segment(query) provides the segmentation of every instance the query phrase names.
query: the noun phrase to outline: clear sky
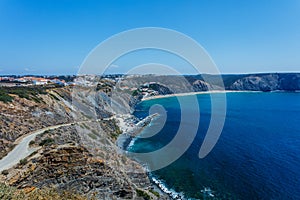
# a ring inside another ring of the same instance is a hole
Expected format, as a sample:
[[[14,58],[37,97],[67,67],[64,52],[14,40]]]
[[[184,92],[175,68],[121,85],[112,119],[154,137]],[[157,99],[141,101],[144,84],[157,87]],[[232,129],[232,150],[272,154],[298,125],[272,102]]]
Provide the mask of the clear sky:
[[[211,56],[222,73],[274,72],[299,71],[300,67],[300,0],[294,0],[105,0],[19,0],[0,0],[0,74],[76,74],[79,66],[90,51],[98,44],[112,35],[129,29],[141,27],[162,27],[177,30],[193,38],[203,46]],[[138,63],[133,55],[117,63],[122,73]],[[156,62],[155,58],[150,52],[143,62],[149,61]],[[184,63],[174,62],[174,68],[184,69]]]

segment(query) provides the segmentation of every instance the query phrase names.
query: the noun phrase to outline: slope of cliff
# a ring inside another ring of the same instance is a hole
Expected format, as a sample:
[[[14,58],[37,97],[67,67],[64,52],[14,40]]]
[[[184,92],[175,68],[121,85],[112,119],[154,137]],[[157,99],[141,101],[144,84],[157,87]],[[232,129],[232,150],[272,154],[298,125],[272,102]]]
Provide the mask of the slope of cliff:
[[[108,90],[101,88],[80,87],[76,88],[66,87],[46,89],[44,93],[36,94],[37,102],[29,98],[14,96],[11,102],[1,102],[1,117],[6,119],[2,121],[0,138],[3,142],[2,151],[3,156],[14,146],[17,139],[36,130],[55,124],[71,123],[71,125],[47,131],[37,136],[30,144],[36,151],[11,169],[3,171],[0,177],[1,182],[18,189],[34,191],[40,188],[55,188],[61,191],[74,191],[88,198],[105,199],[157,199],[156,193],[152,193],[152,185],[144,169],[137,163],[129,159],[119,152],[120,150],[115,143],[116,139],[121,132],[115,120],[111,117],[117,114],[129,113],[132,109],[128,104],[131,95],[111,98]],[[165,197],[160,196],[163,200]]]

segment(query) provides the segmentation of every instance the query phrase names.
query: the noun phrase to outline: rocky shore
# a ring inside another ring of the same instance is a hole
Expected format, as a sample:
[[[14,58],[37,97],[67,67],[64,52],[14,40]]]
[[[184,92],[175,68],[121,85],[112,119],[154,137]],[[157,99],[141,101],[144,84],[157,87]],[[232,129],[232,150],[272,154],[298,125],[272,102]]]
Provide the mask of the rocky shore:
[[[129,114],[125,115],[119,115],[115,116],[115,118],[118,122],[117,124],[123,133],[118,137],[117,142],[117,146],[121,149],[125,151],[135,137],[136,137],[142,132],[144,128],[148,126],[154,118],[158,117],[159,113],[155,113],[155,114],[150,115],[145,118],[141,120],[138,119],[134,116]]]

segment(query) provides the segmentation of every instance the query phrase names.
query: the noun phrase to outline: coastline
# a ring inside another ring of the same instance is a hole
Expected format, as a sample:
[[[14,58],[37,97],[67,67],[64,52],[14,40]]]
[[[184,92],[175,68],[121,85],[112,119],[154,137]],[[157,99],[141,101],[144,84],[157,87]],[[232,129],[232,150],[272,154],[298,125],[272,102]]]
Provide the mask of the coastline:
[[[160,115],[156,113],[151,115],[150,115],[145,118],[141,120],[137,119],[133,114],[118,115],[118,114],[112,117],[118,121],[118,127],[122,130],[122,134],[119,135],[116,141],[116,145],[120,148],[121,152],[120,153],[126,152],[129,147],[134,144],[137,135],[141,133],[145,127],[147,127],[156,116]],[[164,184],[163,180],[160,180],[151,174],[147,167],[139,163],[144,170],[148,175],[149,179],[152,184],[154,189],[161,194],[168,196],[168,198],[173,199],[185,200],[186,199],[183,193],[177,192],[169,188]],[[212,91],[205,91],[197,92],[181,93],[162,95],[152,96],[140,99],[140,102],[157,99],[167,98],[181,96],[186,96],[202,94],[207,94],[230,93],[257,93],[263,91],[250,91],[244,90],[246,91],[228,90],[214,90]]]
[[[158,114],[154,114],[147,117],[141,120],[137,119],[133,114],[128,114],[126,115],[115,115],[114,118],[119,122],[118,126],[123,132],[118,138],[116,142],[117,146],[121,149],[123,154],[132,144],[133,146],[136,136],[142,132],[144,128],[150,124],[151,122]],[[171,199],[185,200],[186,198],[183,193],[177,192],[172,189],[168,188],[164,183],[164,181],[159,179],[151,174],[151,173],[147,168],[147,166],[143,166],[140,162],[140,164],[148,175],[150,181],[153,185],[154,190],[158,192],[167,196]],[[167,98],[181,96],[186,96],[202,94],[207,94],[230,93],[259,93],[263,92],[263,91],[235,90],[214,90],[212,91],[205,91],[197,92],[181,93],[162,95],[152,96],[140,99],[140,102],[157,99]],[[129,119],[133,119],[137,121],[134,123],[134,127],[127,123],[126,125],[125,121]],[[150,120],[148,123],[144,124],[143,121],[147,121],[148,117]],[[143,124],[143,126],[139,128],[139,124]]]
[[[146,101],[156,99],[168,98],[173,97],[184,96],[188,96],[202,94],[210,94],[227,93],[251,93],[262,92],[264,91],[259,91],[241,90],[213,90],[211,91],[204,91],[196,92],[178,93],[172,94],[160,95],[145,97],[142,98],[141,101]]]
[[[137,119],[133,114],[115,115],[113,118],[117,120],[118,124],[117,123],[118,127],[122,130],[122,134],[119,135],[116,141],[116,145],[120,148],[121,152],[119,153],[126,153],[127,150],[132,144],[133,146],[136,136],[142,132],[144,128],[148,126],[154,118],[159,115],[156,113],[145,118],[141,120]],[[169,188],[164,184],[163,180],[159,180],[158,178],[151,174],[151,172],[146,168],[148,167],[143,165],[137,161],[148,175],[148,177],[153,186],[153,189],[163,195],[169,197],[167,198],[172,199],[184,200],[186,199],[183,193],[179,193]],[[228,91],[222,90],[217,90],[213,91],[203,91],[199,92],[181,93],[164,95],[160,95],[143,98],[139,101],[141,102],[156,99],[167,98],[179,96],[185,96],[201,94],[221,93],[248,92],[260,92],[258,91],[244,91],[226,90]]]
[[[132,145],[133,145],[136,137],[139,134],[150,124],[152,120],[156,118],[159,114],[155,113],[155,114],[150,115],[145,118],[141,120],[138,120],[135,116],[130,114],[124,115],[116,115],[112,118],[115,118],[118,122],[118,127],[122,130],[126,131],[119,135],[116,141],[116,145],[119,147],[121,155],[122,154],[126,154],[127,149]],[[143,169],[147,174],[150,182],[152,185],[152,189],[160,194],[160,198],[163,199],[179,199],[183,200],[184,198],[178,193],[172,190],[170,190],[165,186],[164,186],[163,182],[159,180],[152,176],[150,171],[147,168],[147,166],[145,166],[140,163],[136,160],[135,160]],[[136,123],[132,126],[132,122],[135,121],[136,119]]]
[[[125,123],[126,120],[130,120],[129,121],[134,119],[139,120],[132,115],[116,115],[114,118],[119,122],[118,125],[121,130],[126,130],[131,132],[127,133],[129,132],[124,132],[117,137],[116,145],[120,148],[121,152],[119,153],[124,153],[126,154],[127,149],[132,145],[133,145],[137,135],[138,135],[150,124],[153,119],[159,115],[156,113],[151,115],[150,115],[136,123],[135,124],[133,128],[130,123]],[[151,173],[147,167],[146,165],[143,165],[136,160],[148,175],[148,177],[151,183],[153,188],[152,189],[157,192],[161,195],[161,199],[166,199],[163,197],[167,197],[169,199],[173,199],[184,200],[187,198],[185,198],[183,193],[179,193],[169,188],[164,184],[163,180],[160,180],[153,175]]]
[[[145,118],[141,120],[137,119],[134,115],[129,114],[123,115],[117,115],[112,118],[116,119],[118,122],[118,126],[122,132],[123,133],[118,136],[116,143],[118,147],[124,151],[128,148],[136,136],[142,132],[144,128],[148,126],[151,122],[152,120],[158,116],[158,112],[154,114],[150,115]]]

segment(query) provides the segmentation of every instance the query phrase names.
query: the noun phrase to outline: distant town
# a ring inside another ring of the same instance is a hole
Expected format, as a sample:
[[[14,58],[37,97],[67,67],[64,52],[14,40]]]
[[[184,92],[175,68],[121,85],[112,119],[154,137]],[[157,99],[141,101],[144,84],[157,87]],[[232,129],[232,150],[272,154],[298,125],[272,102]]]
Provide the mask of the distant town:
[[[91,80],[95,79],[96,75],[77,76],[73,75],[48,76],[32,75],[23,75],[25,76],[12,75],[2,76],[4,75],[0,76],[0,86],[10,87],[21,86],[35,86],[40,85],[38,86],[49,85],[69,86],[76,85],[89,85],[90,80]],[[105,78],[114,79],[122,77],[122,75],[107,75],[105,76],[101,76],[101,78]]]
[[[101,75],[103,76],[95,75],[68,75],[54,76],[28,75],[20,76],[16,75],[0,76],[0,89],[9,88],[45,88],[73,86],[90,87],[96,87],[97,91],[101,90],[110,96],[112,89],[118,87],[121,91],[125,92],[126,91],[130,93],[134,96],[141,95],[145,97],[160,95],[158,90],[166,90],[167,93],[170,93],[164,87],[160,85],[156,82],[151,81],[144,83],[140,85],[135,84],[130,86],[122,83],[123,79],[128,79],[136,77],[141,77],[141,75],[131,75],[115,74],[110,75]]]
[[[55,84],[58,85],[65,86],[74,84],[72,81],[72,76],[63,76],[59,77],[51,76],[53,77],[33,76],[1,76],[0,78],[0,82],[1,86],[8,86],[6,87],[12,86],[10,87],[17,86],[22,86],[41,85]]]

